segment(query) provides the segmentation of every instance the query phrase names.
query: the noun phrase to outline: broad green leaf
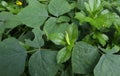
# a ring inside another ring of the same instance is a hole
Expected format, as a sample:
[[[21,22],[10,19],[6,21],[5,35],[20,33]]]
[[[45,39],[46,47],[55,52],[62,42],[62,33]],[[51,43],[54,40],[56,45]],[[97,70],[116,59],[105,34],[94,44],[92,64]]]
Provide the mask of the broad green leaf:
[[[44,27],[44,31],[46,34],[49,40],[50,36],[50,34],[59,33],[65,33],[65,31],[69,25],[68,23],[59,23],[61,24],[57,23],[57,18],[51,17],[51,18],[47,20]]]
[[[8,38],[8,39],[3,40],[5,41],[0,42],[0,76],[20,76],[24,71],[25,65],[26,55],[26,51],[19,43],[16,39],[12,38]]]
[[[56,51],[46,50],[38,50],[37,52],[33,54],[30,58],[29,65],[29,72],[31,76],[55,76],[59,68],[59,65],[57,64],[56,57],[57,52]]]
[[[58,17],[59,16],[64,14],[70,11],[71,10],[70,5],[66,0],[51,0],[48,6],[48,9],[51,14]]]
[[[63,48],[58,52],[57,57],[57,63],[63,63],[67,61],[71,56],[71,48],[70,50],[66,47]]]
[[[4,28],[2,29],[7,28],[12,28],[16,27],[16,26],[21,24],[20,20],[17,16],[12,14],[13,13],[7,12],[1,12],[0,15],[0,27]]]
[[[24,24],[25,24],[30,27],[34,28],[39,27],[44,23],[48,16],[47,10],[45,5],[44,5],[40,3],[36,0],[31,0],[28,6],[24,8],[23,7],[23,11],[22,9],[20,13],[18,13],[18,17],[20,18],[23,23]]]
[[[98,49],[87,43],[83,42],[77,42],[74,47],[73,49],[72,56],[72,61],[71,59],[72,63],[72,67],[73,73],[85,74],[90,73],[91,73],[98,61],[100,57],[100,55],[98,51]]]
[[[99,61],[94,70],[94,75],[97,76],[119,76],[119,71],[120,73],[119,69],[120,71],[120,55],[109,54],[106,54],[102,55],[102,56]]]
[[[33,32],[35,37],[33,41],[29,40],[25,40],[27,45],[31,46],[32,47],[39,48],[44,45],[44,42],[42,38],[43,33],[44,32],[39,29],[41,28],[35,28],[31,31]]]
[[[52,33],[54,34],[50,34],[50,40],[52,41],[57,45],[66,45],[67,44],[65,40],[65,37],[63,33]]]

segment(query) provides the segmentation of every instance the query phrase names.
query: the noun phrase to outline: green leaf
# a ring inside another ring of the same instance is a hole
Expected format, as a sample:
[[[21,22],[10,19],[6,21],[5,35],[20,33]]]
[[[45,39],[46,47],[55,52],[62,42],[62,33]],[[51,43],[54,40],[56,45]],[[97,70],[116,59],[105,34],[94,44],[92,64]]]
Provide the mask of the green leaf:
[[[59,68],[59,65],[55,62],[58,62],[56,60],[56,56],[57,52],[56,51],[46,50],[39,50],[31,56],[29,63],[29,71],[31,76],[55,76]]]
[[[50,40],[52,41],[57,45],[66,45],[67,44],[65,40],[65,37],[63,33],[52,33],[54,34],[50,34]]]
[[[68,33],[65,31],[65,35],[66,33],[65,37],[67,44],[70,45],[70,41]]]
[[[60,16],[57,21],[59,23],[65,22],[69,22],[70,20],[71,19],[67,16]]]
[[[77,0],[77,8],[81,10],[85,9],[84,8],[84,2],[89,1],[87,0]]]
[[[48,9],[51,14],[58,17],[59,16],[64,14],[70,11],[71,10],[70,5],[66,0],[51,0],[48,6]]]
[[[72,63],[72,67],[73,73],[77,73],[82,74],[91,73],[98,61],[100,57],[100,55],[97,48],[96,48],[91,45],[84,42],[77,42],[74,47],[73,49],[72,56],[72,61],[71,59]]]
[[[104,54],[100,59],[94,70],[94,75],[97,76],[119,76],[120,64],[120,55],[106,54]]]
[[[104,34],[100,33],[95,33],[93,36],[93,38],[98,40],[101,45],[102,43],[102,46],[106,46],[105,45],[108,40],[108,36]]]
[[[81,25],[82,24],[85,22],[94,22],[92,18],[88,17],[83,13],[85,12],[78,12],[76,13],[75,14],[75,18],[79,20]]]
[[[70,24],[72,25],[69,25],[66,31],[68,34],[68,38],[71,45],[72,43],[72,46],[77,39],[78,37],[78,27],[74,24]]]
[[[26,40],[26,44],[32,47],[39,48],[44,45],[44,40],[42,39],[43,31],[40,30],[40,28],[35,28],[31,31],[34,33],[35,37],[33,41],[29,40],[26,39],[25,42]]]
[[[13,13],[7,12],[1,12],[0,15],[0,27],[5,28],[12,28],[16,27],[16,26],[21,24],[20,20],[17,16],[12,14]]]
[[[58,52],[57,57],[57,63],[63,63],[67,61],[71,56],[71,48],[70,50],[66,47],[63,48]]]
[[[0,42],[0,76],[20,76],[24,71],[25,65],[26,55],[26,51],[19,43],[16,39],[12,38],[8,38],[8,39],[3,40],[5,41]]]
[[[25,24],[30,27],[34,28],[39,27],[44,23],[48,16],[47,10],[45,6],[46,5],[44,5],[40,3],[36,0],[32,0],[28,3],[30,4],[22,10],[20,11],[22,12],[18,13],[18,17],[20,18],[23,23],[24,24]]]
[[[94,6],[95,0],[88,0],[90,9],[92,12],[94,10]]]
[[[49,40],[51,34],[58,33],[65,33],[65,31],[69,25],[68,23],[59,23],[61,24],[57,23],[57,18],[52,17],[50,18],[46,21],[44,28],[44,31],[46,34]]]
[[[115,53],[116,53],[120,51],[120,47],[116,45],[115,46],[110,49],[111,48],[106,48],[106,49],[99,47],[100,49],[101,50],[106,53],[112,53],[110,54]]]

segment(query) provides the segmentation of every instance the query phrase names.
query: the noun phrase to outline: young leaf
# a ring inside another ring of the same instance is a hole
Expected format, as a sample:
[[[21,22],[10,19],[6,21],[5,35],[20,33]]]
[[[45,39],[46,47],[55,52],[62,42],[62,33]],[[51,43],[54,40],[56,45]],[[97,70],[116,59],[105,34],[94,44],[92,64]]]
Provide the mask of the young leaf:
[[[65,37],[63,33],[52,33],[54,34],[50,34],[50,40],[52,41],[57,45],[66,45],[67,44],[65,40]]]
[[[65,35],[66,33],[65,37],[67,44],[70,45],[70,42],[69,35],[65,30]]]
[[[103,47],[106,43],[107,40],[108,42],[108,36],[104,34],[99,33],[95,33],[93,36],[93,38],[98,40],[100,44],[102,44]]]
[[[77,39],[78,37],[78,29],[76,25],[74,24],[70,24],[72,25],[69,25],[66,31],[66,39],[70,46],[71,43],[73,45]]]
[[[57,57],[57,63],[64,63],[65,62],[70,58],[71,54],[71,48],[70,50],[66,47],[63,48],[58,52]]]
[[[50,35],[56,33],[65,33],[65,31],[69,25],[68,23],[59,23],[61,24],[57,23],[57,18],[52,17],[47,20],[43,29],[46,34],[48,39],[50,39]]]

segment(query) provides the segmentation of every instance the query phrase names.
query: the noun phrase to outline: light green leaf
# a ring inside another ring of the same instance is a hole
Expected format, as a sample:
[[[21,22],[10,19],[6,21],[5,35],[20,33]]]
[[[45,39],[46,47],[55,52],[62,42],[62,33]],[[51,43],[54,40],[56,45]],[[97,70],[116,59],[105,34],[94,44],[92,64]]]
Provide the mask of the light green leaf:
[[[68,36],[70,44],[72,44],[72,46],[77,39],[78,37],[78,30],[77,25],[73,24],[72,24],[70,25],[69,25],[66,31],[68,34]]]
[[[73,49],[72,56],[72,61],[71,59],[72,63],[72,67],[73,73],[85,74],[90,73],[91,73],[98,61],[100,57],[100,55],[97,48],[96,48],[91,45],[84,42],[77,42],[74,47]]]
[[[26,51],[19,43],[16,39],[12,38],[8,38],[8,39],[3,40],[5,41],[0,42],[0,76],[20,76],[24,71],[25,65],[26,55]]]
[[[120,71],[120,55],[106,54],[104,54],[100,59],[94,70],[94,75],[97,76],[119,76],[119,71],[120,73],[119,69]]]
[[[100,33],[95,33],[93,36],[93,38],[98,40],[101,45],[102,43],[102,46],[106,46],[105,45],[108,40],[108,36],[104,34]]]
[[[39,29],[41,28],[35,28],[31,31],[33,32],[35,37],[33,41],[29,40],[26,39],[25,42],[26,40],[26,44],[32,47],[39,48],[44,45],[44,42],[42,38],[43,33],[44,32]]]
[[[57,52],[56,51],[46,50],[39,50],[31,56],[29,63],[29,71],[31,76],[55,76],[59,68],[59,65],[55,62],[58,62],[56,60],[56,56]]]
[[[88,3],[89,1],[89,6],[91,11],[95,10],[94,9],[94,6],[95,0],[89,0]]]
[[[69,25],[68,23],[59,23],[61,24],[57,23],[57,18],[51,17],[51,18],[47,20],[44,27],[44,31],[46,34],[49,40],[50,36],[50,34],[59,33],[65,33],[65,31]]]
[[[21,11],[18,15],[18,16],[21,20],[23,23],[24,24],[25,24],[30,27],[34,28],[39,27],[44,23],[48,16],[47,10],[45,5],[44,5],[40,3],[36,0],[32,0],[28,3],[30,4],[22,10]]]
[[[58,52],[57,57],[57,63],[64,63],[65,62],[70,58],[71,54],[71,48],[70,50],[66,47],[63,48]]]
[[[49,11],[52,15],[57,16],[57,17],[66,13],[70,11],[71,10],[70,5],[66,0],[51,0],[48,6]]]
[[[89,0],[77,0],[77,8],[81,10],[85,9],[84,5],[84,1],[85,2]]]
[[[50,34],[50,40],[54,42],[55,44],[60,45],[66,45],[67,44],[65,40],[65,37],[63,33],[52,33],[54,34]]]

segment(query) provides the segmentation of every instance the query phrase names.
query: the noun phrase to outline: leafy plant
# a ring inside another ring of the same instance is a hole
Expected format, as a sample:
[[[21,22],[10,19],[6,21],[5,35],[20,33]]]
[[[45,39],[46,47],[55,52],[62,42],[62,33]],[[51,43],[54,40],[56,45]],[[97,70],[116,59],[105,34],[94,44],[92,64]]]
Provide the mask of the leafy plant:
[[[10,0],[0,0],[0,76],[119,76],[120,64],[120,52],[119,54],[120,48],[120,7],[119,0]]]

